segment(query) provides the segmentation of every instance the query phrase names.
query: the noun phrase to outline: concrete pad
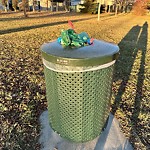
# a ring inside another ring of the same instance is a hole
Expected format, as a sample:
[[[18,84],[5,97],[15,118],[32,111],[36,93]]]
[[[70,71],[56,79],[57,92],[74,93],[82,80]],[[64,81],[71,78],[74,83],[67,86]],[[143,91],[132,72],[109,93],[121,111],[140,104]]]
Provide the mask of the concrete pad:
[[[62,138],[56,133],[53,130],[50,126],[49,124],[48,117],[48,111],[44,111],[40,116],[41,130],[39,142],[41,145],[41,150],[133,150],[132,146],[131,145],[127,139],[125,137],[121,131],[119,127],[119,123],[115,117],[111,114],[109,116],[108,124],[106,128],[101,134],[100,136],[93,140],[85,143],[75,143],[65,140],[67,139]]]

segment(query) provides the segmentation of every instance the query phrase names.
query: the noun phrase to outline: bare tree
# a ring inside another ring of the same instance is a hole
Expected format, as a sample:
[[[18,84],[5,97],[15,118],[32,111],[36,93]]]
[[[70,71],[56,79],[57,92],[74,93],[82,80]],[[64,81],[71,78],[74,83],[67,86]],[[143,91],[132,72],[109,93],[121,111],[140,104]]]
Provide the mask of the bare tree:
[[[122,12],[125,12],[127,6],[129,1],[131,0],[116,0],[115,3],[116,6],[115,11],[115,15],[119,14],[118,13],[118,10]]]
[[[12,5],[15,12],[17,11],[18,1],[19,0],[12,0]]]
[[[70,10],[70,0],[64,0],[65,10],[67,12],[71,11]]]
[[[35,9],[37,2],[36,0],[32,0],[32,4],[33,12],[35,12]]]
[[[119,14],[118,13],[119,4],[119,0],[116,0],[115,5],[115,15]]]
[[[29,6],[28,1],[29,0],[22,0],[22,6],[24,14],[24,17],[27,17],[27,10]]]
[[[50,10],[53,11],[53,0],[50,0]]]
[[[29,7],[28,5],[29,10],[35,12],[35,9],[37,4],[37,0],[28,0],[28,3]]]
[[[8,0],[2,0],[2,4],[4,7],[6,13],[7,11]]]
[[[46,0],[46,9],[48,12],[48,1],[50,0]]]

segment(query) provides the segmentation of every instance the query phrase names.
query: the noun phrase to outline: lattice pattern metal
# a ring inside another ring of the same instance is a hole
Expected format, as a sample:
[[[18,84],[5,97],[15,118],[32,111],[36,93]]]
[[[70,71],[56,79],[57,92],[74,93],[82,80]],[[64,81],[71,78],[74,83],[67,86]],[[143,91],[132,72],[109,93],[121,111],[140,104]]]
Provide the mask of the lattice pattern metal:
[[[52,128],[63,137],[73,141],[80,142],[91,140],[100,135],[102,129],[104,125],[109,114],[110,104],[111,88],[113,68],[113,65],[110,67],[94,71],[81,72],[67,73],[56,72],[49,69],[45,68],[45,74],[47,93],[48,106],[49,116],[49,120]]]

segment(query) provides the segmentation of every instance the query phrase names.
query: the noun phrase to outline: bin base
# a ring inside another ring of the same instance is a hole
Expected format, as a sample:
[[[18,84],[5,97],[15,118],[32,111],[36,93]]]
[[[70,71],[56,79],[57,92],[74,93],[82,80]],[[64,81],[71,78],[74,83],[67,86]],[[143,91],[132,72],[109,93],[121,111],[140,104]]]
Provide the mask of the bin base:
[[[50,124],[50,126],[53,131],[54,132],[59,135],[62,139],[65,139],[71,142],[78,143],[85,143],[93,140],[100,136],[100,135],[102,132],[103,131],[107,128],[109,117],[110,116],[108,116],[104,125],[100,133],[98,133],[100,134],[94,137],[90,137],[92,138],[87,140],[81,141],[75,141],[65,137],[62,137],[61,134],[60,134],[56,131],[54,131],[56,130],[52,128]]]
[[[55,132],[52,129],[49,125],[48,116],[48,111],[46,111],[42,113],[40,117],[41,127],[42,125],[39,143],[41,144],[41,150],[77,150],[75,149],[82,150],[105,150],[110,149],[127,150],[133,150],[132,146],[131,145],[128,140],[124,137],[123,133],[120,132],[119,123],[115,117],[111,114],[109,116],[107,125],[105,129],[101,134],[101,135],[94,139],[94,140],[84,143],[76,143],[68,141],[67,140],[62,138]]]

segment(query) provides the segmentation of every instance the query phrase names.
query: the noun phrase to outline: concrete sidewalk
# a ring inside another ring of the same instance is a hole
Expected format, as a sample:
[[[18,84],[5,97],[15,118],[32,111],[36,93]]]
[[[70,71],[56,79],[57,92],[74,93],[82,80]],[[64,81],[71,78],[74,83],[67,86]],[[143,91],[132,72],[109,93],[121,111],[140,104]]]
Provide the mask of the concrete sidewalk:
[[[111,114],[109,116],[108,124],[106,129],[102,132],[100,136],[93,140],[85,143],[74,143],[66,140],[62,138],[56,133],[53,131],[49,124],[48,117],[48,111],[44,111],[41,115],[40,118],[41,128],[41,132],[39,142],[41,145],[41,150],[133,150],[132,146],[131,145],[128,140],[124,137],[123,132],[122,134],[119,127],[119,123],[115,117]]]

